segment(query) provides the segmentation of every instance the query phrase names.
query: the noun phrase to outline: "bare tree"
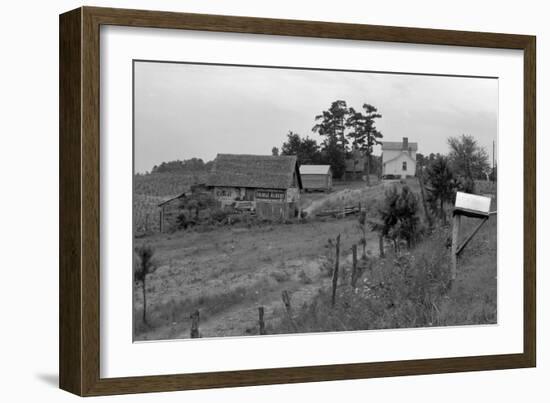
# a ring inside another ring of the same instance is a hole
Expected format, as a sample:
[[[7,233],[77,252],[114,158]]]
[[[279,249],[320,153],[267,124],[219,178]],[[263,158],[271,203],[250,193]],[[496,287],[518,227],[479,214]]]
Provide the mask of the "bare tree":
[[[146,313],[147,307],[147,298],[146,285],[147,275],[154,273],[157,269],[157,265],[153,258],[155,252],[153,247],[147,244],[143,244],[135,249],[137,257],[134,268],[134,281],[140,283],[142,288],[143,302],[143,321],[145,325],[149,326]]]

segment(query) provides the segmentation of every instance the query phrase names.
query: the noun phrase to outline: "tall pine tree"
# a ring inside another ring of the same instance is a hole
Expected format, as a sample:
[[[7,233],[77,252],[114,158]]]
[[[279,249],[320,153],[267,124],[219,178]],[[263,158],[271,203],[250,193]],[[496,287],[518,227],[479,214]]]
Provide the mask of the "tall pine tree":
[[[364,172],[366,176],[367,186],[370,186],[371,158],[374,146],[381,143],[379,139],[383,137],[381,133],[376,129],[375,120],[382,117],[378,112],[377,108],[369,104],[365,103],[363,107],[364,112],[355,110],[354,108],[350,108],[346,122],[346,126],[351,129],[347,136],[351,139],[354,148],[358,149],[364,154],[365,160]]]
[[[312,130],[324,138],[322,145],[322,151],[325,155],[327,161],[331,166],[336,177],[341,177],[345,172],[345,162],[346,152],[350,150],[348,146],[349,142],[345,133],[348,110],[346,102],[342,100],[337,100],[332,103],[329,109],[316,116],[315,119],[316,123]]]

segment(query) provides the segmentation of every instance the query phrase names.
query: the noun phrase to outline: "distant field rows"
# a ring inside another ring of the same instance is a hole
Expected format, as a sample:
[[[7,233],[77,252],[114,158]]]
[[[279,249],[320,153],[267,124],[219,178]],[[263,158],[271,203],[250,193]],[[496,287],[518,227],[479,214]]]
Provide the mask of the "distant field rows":
[[[200,172],[190,173],[182,173],[166,172],[134,176],[134,193],[137,194],[151,196],[168,197],[172,197],[182,193],[189,186],[195,183],[205,182],[207,173],[203,171]]]

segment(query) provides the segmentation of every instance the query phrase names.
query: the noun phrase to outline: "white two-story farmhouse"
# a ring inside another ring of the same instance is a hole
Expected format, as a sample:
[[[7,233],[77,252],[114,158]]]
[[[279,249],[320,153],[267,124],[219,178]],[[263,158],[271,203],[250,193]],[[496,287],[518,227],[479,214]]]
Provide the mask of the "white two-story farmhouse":
[[[382,144],[382,161],[383,167],[382,172],[383,178],[404,178],[415,175],[416,171],[416,154],[418,147],[417,143],[409,143],[407,137],[404,137],[402,142],[398,142],[384,141]]]

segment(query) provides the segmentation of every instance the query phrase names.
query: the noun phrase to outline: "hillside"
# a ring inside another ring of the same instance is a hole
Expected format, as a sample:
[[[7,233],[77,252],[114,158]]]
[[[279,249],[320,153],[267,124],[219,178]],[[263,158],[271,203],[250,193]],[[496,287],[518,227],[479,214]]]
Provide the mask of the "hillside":
[[[192,184],[204,182],[208,173],[204,170],[200,171],[174,171],[142,174],[134,175],[134,194],[163,197],[172,197],[182,193],[186,187]]]

